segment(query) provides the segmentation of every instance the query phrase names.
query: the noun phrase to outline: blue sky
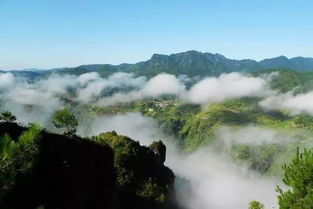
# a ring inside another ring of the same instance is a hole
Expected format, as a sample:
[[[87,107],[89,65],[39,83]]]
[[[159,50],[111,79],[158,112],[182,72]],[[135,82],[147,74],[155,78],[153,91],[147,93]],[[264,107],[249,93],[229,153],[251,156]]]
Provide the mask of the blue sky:
[[[93,63],[108,63],[117,64],[123,62],[133,63],[139,61],[149,59],[153,53],[160,53],[169,54],[193,49],[205,52],[219,53],[231,58],[241,59],[245,58],[260,59],[282,55],[290,57],[299,56],[313,56],[313,0],[174,0],[114,0],[110,1],[102,0],[0,0],[0,69],[39,68],[47,68],[79,65]]]

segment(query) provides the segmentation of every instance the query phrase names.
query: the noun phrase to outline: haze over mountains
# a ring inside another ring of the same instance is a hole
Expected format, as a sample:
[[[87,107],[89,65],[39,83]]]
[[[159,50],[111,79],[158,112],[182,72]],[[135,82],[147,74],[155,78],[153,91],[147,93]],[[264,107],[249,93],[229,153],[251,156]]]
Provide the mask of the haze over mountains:
[[[26,76],[32,78],[42,75],[54,72],[79,75],[91,71],[97,72],[104,76],[116,72],[131,72],[137,75],[153,76],[163,72],[177,75],[180,74],[184,74],[190,76],[213,76],[231,72],[254,72],[259,70],[281,68],[291,69],[295,71],[308,71],[313,70],[313,58],[298,57],[290,58],[283,56],[257,61],[249,59],[238,60],[226,58],[226,57],[220,54],[204,53],[196,51],[188,51],[169,55],[155,54],[149,60],[136,63],[137,64],[121,64],[117,65],[105,64],[97,64],[83,65],[76,67],[52,69],[42,71],[38,69],[17,70],[11,71],[14,75]]]

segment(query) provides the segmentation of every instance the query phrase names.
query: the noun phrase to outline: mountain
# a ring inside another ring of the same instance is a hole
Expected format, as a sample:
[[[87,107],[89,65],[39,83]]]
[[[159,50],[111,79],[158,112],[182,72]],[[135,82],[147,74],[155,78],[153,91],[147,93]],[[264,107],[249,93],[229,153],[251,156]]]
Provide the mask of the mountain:
[[[94,71],[104,75],[119,71],[126,72],[132,72],[138,75],[152,76],[164,72],[178,75],[179,74],[185,74],[189,76],[199,76],[218,75],[222,73],[235,72],[253,72],[266,69],[285,68],[291,69],[295,71],[308,71],[313,70],[313,58],[296,57],[289,59],[284,56],[263,60],[259,62],[249,59],[238,60],[226,58],[226,57],[220,54],[204,53],[196,51],[188,51],[169,55],[155,54],[149,60],[133,64],[110,65],[106,64],[88,65],[84,65],[63,70],[63,72],[69,73],[68,72],[81,74],[78,71],[85,71],[83,72]]]
[[[287,68],[292,69],[296,71],[303,71],[312,70],[313,68],[313,58],[296,57],[294,58],[288,59],[288,58],[284,56],[281,56],[279,57],[274,58],[270,59],[266,59],[259,62],[259,63],[263,69],[265,68],[269,69],[270,68],[278,68],[276,67],[283,68]]]
[[[252,60],[244,60],[238,61],[229,59],[219,54],[203,53],[195,51],[188,51],[183,53],[173,54],[168,56],[166,55],[159,55],[157,54],[153,55],[151,59],[145,62],[139,63],[132,69],[135,71],[144,73],[144,71],[155,71],[159,72],[163,71],[176,74],[186,74],[190,76],[200,75],[216,75],[227,72],[240,71],[248,71],[256,68],[256,62]]]
[[[21,70],[5,71],[1,71],[0,69],[0,74],[7,73],[8,73],[8,72],[13,74],[14,76],[18,77],[22,77],[26,78],[30,80],[33,80],[37,78],[42,76],[47,73],[51,71],[50,70],[48,71],[35,71]]]
[[[72,68],[63,68],[44,71],[36,71],[32,73],[39,73],[30,76],[35,76],[39,74],[61,73],[62,74],[74,74],[79,75],[88,72],[97,72],[103,76],[109,75],[115,72],[131,72],[137,75],[144,75],[150,77],[163,72],[169,73],[177,75],[181,74],[185,74],[192,77],[195,76],[209,76],[232,72],[253,72],[266,69],[285,68],[291,69],[295,71],[308,71],[313,70],[313,58],[297,57],[290,59],[284,56],[274,57],[276,58],[265,59],[259,62],[254,60],[248,59],[238,60],[226,58],[226,57],[220,54],[204,53],[193,50],[169,55],[158,54],[154,54],[151,59],[134,64],[122,64],[118,65],[102,64],[83,65]],[[22,71],[13,71],[13,73],[19,75]],[[31,73],[33,71],[27,71],[27,73]]]

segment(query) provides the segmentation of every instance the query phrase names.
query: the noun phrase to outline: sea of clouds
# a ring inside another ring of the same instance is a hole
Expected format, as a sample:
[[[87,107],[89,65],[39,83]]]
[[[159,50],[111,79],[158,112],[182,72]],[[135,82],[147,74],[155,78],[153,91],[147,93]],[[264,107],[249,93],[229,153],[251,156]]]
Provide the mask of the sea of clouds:
[[[71,75],[61,75],[55,74],[32,82],[20,77],[16,77],[10,73],[0,73],[0,111],[9,110],[16,115],[19,123],[40,122],[44,127],[48,127],[55,111],[62,108],[66,103],[71,102],[75,104],[96,104],[102,106],[107,106],[119,103],[127,103],[148,98],[157,98],[164,95],[172,95],[182,102],[203,105],[244,97],[260,97],[259,105],[266,110],[284,109],[288,111],[291,116],[303,113],[313,114],[313,91],[296,95],[292,92],[282,93],[275,91],[269,87],[269,83],[275,74],[257,77],[246,74],[236,73],[223,74],[216,77],[209,77],[194,81],[189,85],[192,79],[182,76],[178,76],[162,73],[149,79],[143,76],[138,77],[130,73],[117,73],[105,78],[94,72],[90,72],[79,76]],[[166,143],[168,151],[166,164],[173,169],[177,176],[187,180],[190,184],[189,190],[178,189],[178,200],[189,209],[223,209],[229,208],[238,209],[247,208],[250,200],[261,200],[269,209],[277,206],[275,188],[280,183],[277,179],[261,176],[251,171],[243,165],[236,165],[229,159],[227,154],[233,144],[242,144],[255,145],[277,143],[288,143],[291,139],[281,136],[277,131],[257,127],[249,126],[239,129],[234,129],[230,127],[222,127],[215,133],[218,141],[222,143],[225,152],[216,153],[213,148],[203,148],[192,153],[186,154],[181,153],[173,138],[165,135],[153,119],[145,117],[138,113],[128,113],[123,115],[95,117],[87,123],[81,123],[77,130],[79,135],[86,136],[96,135],[103,132],[115,130],[120,134],[127,135],[144,145],[148,145],[155,140],[162,140]],[[105,93],[113,89],[122,89],[109,94]]]
[[[143,76],[136,77],[131,73],[117,72],[106,78],[101,77],[97,72],[90,72],[79,76],[71,75],[63,75],[53,74],[48,77],[37,80],[33,82],[29,82],[25,78],[17,77],[10,73],[4,73],[0,74],[0,88],[1,110],[8,109],[18,115],[22,114],[26,109],[32,114],[31,107],[36,106],[37,111],[42,111],[53,112],[63,106],[62,96],[67,95],[66,98],[71,101],[83,104],[93,103],[103,106],[113,105],[119,103],[127,103],[148,98],[157,98],[164,95],[172,95],[183,102],[202,105],[210,103],[221,102],[226,100],[247,97],[255,97],[264,98],[260,101],[259,105],[266,110],[283,109],[288,111],[292,115],[304,113],[313,114],[313,91],[302,94],[295,95],[293,91],[284,94],[270,89],[269,84],[271,80],[277,73],[256,77],[247,74],[235,73],[223,74],[217,77],[207,77],[195,82],[189,87],[185,84],[191,80],[185,76],[176,76],[169,74],[162,73],[149,79]],[[123,91],[113,91],[112,95],[103,93],[113,89],[123,89]],[[41,122],[45,122],[43,118],[36,118]]]

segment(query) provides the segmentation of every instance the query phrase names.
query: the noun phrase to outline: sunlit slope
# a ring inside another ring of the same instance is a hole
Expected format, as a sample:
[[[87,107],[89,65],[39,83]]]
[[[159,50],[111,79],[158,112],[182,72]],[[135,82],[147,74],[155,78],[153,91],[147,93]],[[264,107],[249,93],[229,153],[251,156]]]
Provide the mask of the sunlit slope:
[[[289,132],[298,129],[313,130],[313,117],[305,115],[289,116],[287,112],[281,111],[266,111],[258,106],[258,99],[243,99],[239,100],[233,100],[217,104],[211,104],[203,111],[191,117],[185,124],[179,134],[185,139],[185,149],[190,150],[194,149],[201,145],[210,143],[214,138],[214,131],[221,126],[227,125],[228,126],[245,126],[250,125],[261,126]]]

